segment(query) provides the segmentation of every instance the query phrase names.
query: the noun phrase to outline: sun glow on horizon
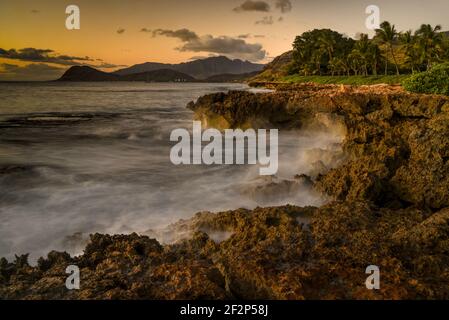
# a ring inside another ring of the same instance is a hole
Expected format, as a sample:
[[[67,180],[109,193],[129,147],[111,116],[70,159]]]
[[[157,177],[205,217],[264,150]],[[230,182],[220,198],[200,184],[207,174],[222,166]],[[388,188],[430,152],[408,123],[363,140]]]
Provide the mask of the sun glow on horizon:
[[[243,7],[244,0],[193,0],[189,1],[161,0],[146,1],[134,0],[111,0],[106,3],[83,0],[76,1],[81,13],[81,30],[66,30],[65,25],[67,1],[38,0],[32,2],[24,0],[2,0],[0,14],[0,29],[2,33],[0,47],[4,51],[31,48],[48,51],[48,56],[70,57],[83,59],[67,59],[66,65],[44,59],[23,59],[16,57],[0,56],[0,79],[5,78],[9,68],[10,75],[19,68],[35,64],[47,64],[52,75],[74,64],[81,64],[94,66],[104,71],[113,71],[123,67],[146,62],[179,63],[198,58],[219,55],[260,63],[267,63],[275,57],[290,49],[295,36],[314,28],[330,28],[353,37],[358,32],[368,32],[364,28],[366,1],[349,0],[337,3],[325,0],[310,1],[296,0],[282,1],[291,4],[282,8],[275,6],[275,0],[266,0],[267,7],[255,8]],[[415,28],[422,22],[443,23],[449,16],[449,3],[438,0],[430,1],[425,11],[416,1],[399,0],[393,3],[382,0],[380,4],[383,19],[394,21],[400,30]],[[406,5],[407,15],[403,14]]]

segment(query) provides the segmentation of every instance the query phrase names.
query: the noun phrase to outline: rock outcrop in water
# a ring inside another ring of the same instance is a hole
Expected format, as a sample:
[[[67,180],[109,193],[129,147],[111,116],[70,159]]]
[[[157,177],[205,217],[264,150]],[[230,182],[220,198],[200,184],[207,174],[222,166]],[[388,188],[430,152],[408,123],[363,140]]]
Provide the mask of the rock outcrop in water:
[[[319,176],[315,184],[316,188],[339,200],[364,200],[371,201],[382,207],[406,207],[412,205],[431,208],[435,210],[449,206],[449,98],[444,96],[411,94],[403,91],[399,87],[383,86],[364,86],[360,87],[336,86],[300,85],[281,87],[274,93],[257,94],[246,92],[236,92],[213,94],[202,97],[195,103],[190,103],[188,107],[195,112],[195,117],[206,125],[223,128],[230,127],[245,127],[305,128],[326,124],[318,119],[327,114],[326,120],[335,116],[335,121],[345,128],[346,136],[343,148],[348,160],[345,164],[331,170],[327,174]]]
[[[183,235],[184,239],[172,244],[163,245],[146,236],[130,235],[93,235],[82,256],[72,257],[65,253],[52,252],[36,266],[28,265],[26,256],[17,257],[15,262],[0,260],[0,297],[10,299],[222,299],[230,298],[261,299],[449,299],[449,120],[449,97],[411,94],[396,87],[378,86],[362,87],[301,85],[278,87],[276,92],[259,94],[244,92],[219,93],[205,96],[188,105],[203,124],[222,128],[243,127],[313,128],[331,122],[340,126],[346,136],[343,147],[347,159],[342,164],[314,177],[299,176],[301,183],[313,184],[315,189],[326,193],[332,201],[320,208],[287,206],[272,208],[242,209],[214,214],[204,212],[187,221],[181,221],[169,227],[166,233]],[[65,287],[65,268],[72,263],[80,267],[81,273],[81,289],[69,291]],[[381,273],[381,290],[367,290],[365,286],[365,268],[370,265],[378,265]]]

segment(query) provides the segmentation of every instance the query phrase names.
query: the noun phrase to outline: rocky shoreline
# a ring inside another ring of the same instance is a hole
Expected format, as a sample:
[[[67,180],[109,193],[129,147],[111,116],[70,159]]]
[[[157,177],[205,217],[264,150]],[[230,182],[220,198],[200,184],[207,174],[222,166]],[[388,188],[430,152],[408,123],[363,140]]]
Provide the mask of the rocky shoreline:
[[[313,188],[329,197],[329,203],[319,208],[287,206],[249,210],[242,209],[218,213],[199,212],[192,219],[170,226],[166,232],[188,234],[185,238],[173,244],[163,245],[147,236],[131,235],[93,235],[82,256],[72,258],[66,253],[51,252],[47,258],[41,258],[36,266],[29,266],[25,255],[12,262],[0,259],[0,297],[6,299],[449,299],[449,141],[449,98],[444,96],[411,94],[403,91],[401,87],[380,85],[359,87],[309,84],[295,85],[271,84],[276,91],[270,93],[232,92],[206,95],[188,105],[204,126],[220,128],[250,128],[312,129],[318,127],[335,126],[345,134],[343,146],[345,161],[312,177],[298,177],[299,182],[313,184]],[[65,268],[72,263],[80,267],[81,273],[81,289],[69,291],[65,286]],[[381,290],[367,290],[365,286],[367,265],[377,265],[381,272]],[[271,187],[269,192],[276,192],[276,187]]]

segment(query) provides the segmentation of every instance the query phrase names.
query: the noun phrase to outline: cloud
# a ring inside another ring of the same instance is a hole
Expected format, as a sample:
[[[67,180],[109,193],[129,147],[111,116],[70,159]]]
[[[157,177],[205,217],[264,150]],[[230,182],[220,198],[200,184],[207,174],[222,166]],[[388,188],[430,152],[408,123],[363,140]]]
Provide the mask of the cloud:
[[[278,18],[278,22],[282,22],[284,19],[282,16]]]
[[[123,34],[126,30],[123,28],[119,28],[116,32],[119,34]]]
[[[33,9],[29,11],[34,14],[40,13],[40,11],[36,9]]]
[[[272,25],[274,23],[273,18],[272,16],[266,16],[262,18],[262,19],[255,22],[256,25]]]
[[[0,48],[0,58],[2,58],[32,62],[42,62],[58,64],[63,65],[78,65],[81,63],[78,61],[92,61],[92,59],[88,57],[80,57],[65,55],[57,55],[53,50],[49,49],[25,48],[17,50],[13,49],[7,50]]]
[[[219,55],[215,54],[211,54],[213,53],[209,54],[205,56],[193,56],[190,58],[188,59],[191,60],[200,60],[209,58],[213,57],[217,57]]]
[[[185,29],[173,30],[161,29],[157,29],[153,31],[153,37],[160,36],[164,36],[168,37],[177,38],[184,42],[188,42],[190,41],[199,39],[198,35],[194,32],[188,29],[184,28]]]
[[[84,64],[81,65],[85,65],[100,69],[109,69],[121,67],[129,67],[126,65],[120,65],[104,62],[103,61],[100,65],[96,65]]]
[[[278,10],[279,8],[281,12],[284,13],[290,12],[292,9],[292,4],[290,0],[276,0],[275,6]]]
[[[33,65],[46,65],[46,63],[55,64],[65,66],[73,66],[77,65],[88,66],[96,68],[104,69],[120,67],[124,67],[124,65],[118,65],[105,62],[102,60],[95,59],[85,56],[86,57],[81,57],[65,55],[57,55],[54,50],[48,49],[25,48],[16,50],[17,49],[12,49],[6,50],[0,47],[0,58],[39,63]],[[29,70],[37,70],[35,68],[43,68],[42,66],[36,67],[30,64]],[[102,63],[97,65],[91,63],[97,61],[101,61]],[[12,68],[13,64],[7,64],[6,68]]]
[[[242,34],[238,36],[239,39],[243,39],[256,38],[265,38],[265,35],[262,35],[258,34],[254,35],[247,33],[249,34]]]
[[[140,32],[151,32],[151,29],[145,28],[145,27],[141,29]]]
[[[24,66],[19,66],[14,64],[2,63],[0,66],[0,80],[7,81],[38,81],[53,80],[58,78],[64,73],[65,69],[48,65],[44,63],[35,63]]]
[[[270,10],[270,5],[264,1],[257,1],[247,0],[244,2],[239,6],[233,9],[234,12],[257,11],[262,12],[269,12]]]
[[[211,35],[206,35],[200,36],[188,29],[170,30],[162,29],[153,30],[153,36],[163,36],[176,38],[182,41],[184,44],[177,48],[178,51],[185,52],[206,52],[214,54],[221,54],[243,59],[254,61],[262,60],[266,56],[266,52],[260,44],[253,44],[247,43],[244,39],[225,36],[215,37]]]
[[[178,49],[181,51],[206,52],[211,52],[221,54],[228,54],[234,56],[239,56],[245,59],[254,60],[260,60],[264,58],[266,54],[265,50],[263,50],[261,44],[249,44],[241,39],[237,39],[225,36],[219,37],[214,37],[210,35],[206,35],[197,40],[188,42]]]

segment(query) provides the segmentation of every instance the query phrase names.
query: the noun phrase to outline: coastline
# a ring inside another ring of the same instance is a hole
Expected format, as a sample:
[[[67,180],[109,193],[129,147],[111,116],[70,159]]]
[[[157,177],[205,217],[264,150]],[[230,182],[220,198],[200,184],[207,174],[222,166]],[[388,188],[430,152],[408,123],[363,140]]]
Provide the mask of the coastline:
[[[168,228],[192,235],[174,244],[162,245],[149,237],[135,235],[93,235],[82,256],[72,257],[65,253],[50,252],[47,259],[40,259],[36,267],[29,266],[25,256],[17,257],[15,262],[0,261],[0,296],[9,299],[220,299],[234,298],[261,299],[441,299],[449,297],[445,284],[449,281],[448,241],[449,205],[449,154],[449,98],[436,95],[410,94],[395,86],[379,85],[361,87],[305,84],[294,85],[271,84],[276,92],[255,94],[237,91],[209,94],[188,105],[202,123],[222,129],[269,126],[289,129],[325,125],[330,121],[345,129],[346,137],[343,147],[347,160],[335,168],[327,168],[326,172],[309,179],[316,189],[328,195],[332,201],[320,208],[287,206],[249,210],[240,209],[219,213],[198,213],[191,219],[174,224]],[[378,291],[367,291],[364,286],[366,262],[380,266],[384,286]],[[66,264],[79,264],[83,284],[82,290],[68,291],[64,288]],[[227,235],[224,239],[213,239],[216,232]]]

